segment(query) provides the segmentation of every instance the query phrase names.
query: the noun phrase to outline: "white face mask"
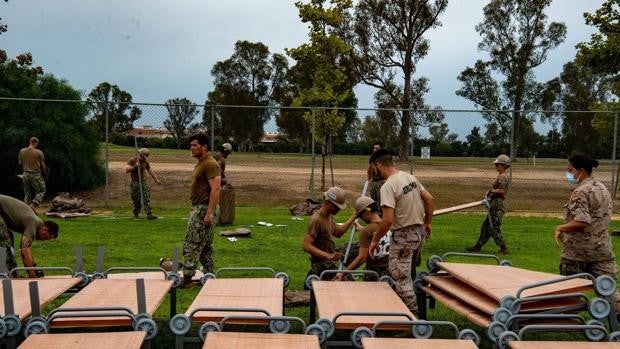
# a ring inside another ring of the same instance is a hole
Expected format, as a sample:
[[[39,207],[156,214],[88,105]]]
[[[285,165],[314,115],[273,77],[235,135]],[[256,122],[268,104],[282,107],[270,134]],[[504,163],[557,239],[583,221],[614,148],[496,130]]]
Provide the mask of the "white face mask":
[[[575,178],[574,174],[570,172],[566,172],[565,176],[569,184],[573,185],[577,185],[579,182],[580,181],[576,178]]]

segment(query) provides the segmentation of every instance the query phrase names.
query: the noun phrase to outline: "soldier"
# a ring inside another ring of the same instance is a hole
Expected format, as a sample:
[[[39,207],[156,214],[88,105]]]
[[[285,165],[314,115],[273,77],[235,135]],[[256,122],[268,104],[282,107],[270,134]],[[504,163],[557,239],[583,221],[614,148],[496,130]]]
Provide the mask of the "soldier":
[[[150,153],[147,148],[143,148],[138,151],[138,156],[131,158],[127,163],[125,168],[126,172],[130,174],[131,178],[130,188],[131,196],[133,203],[133,213],[135,219],[139,218],[139,214],[141,210],[143,200],[144,206],[144,211],[146,212],[148,220],[153,220],[158,218],[153,215],[150,200],[150,187],[145,177],[145,171],[149,173],[149,174],[157,184],[161,184],[160,180],[156,177],[151,168],[148,158]]]
[[[377,204],[371,197],[363,196],[357,199],[355,203],[355,218],[361,218],[367,225],[363,227],[355,221],[356,232],[359,231],[359,247],[358,254],[354,260],[345,268],[348,270],[355,270],[366,262],[365,270],[376,271],[380,277],[384,275],[389,275],[388,266],[389,240],[390,233],[386,234],[379,244],[379,248],[375,251],[369,251],[369,246],[374,234],[378,231],[381,218],[378,214],[377,209]],[[344,278],[344,274],[338,274],[336,279],[341,280]],[[364,280],[370,280],[367,274]],[[366,258],[370,254],[373,258]]]
[[[595,277],[606,275],[616,279],[617,266],[612,244],[608,230],[611,221],[613,201],[609,192],[603,183],[591,177],[592,169],[598,167],[598,161],[594,160],[583,154],[575,154],[568,159],[566,177],[569,183],[574,187],[568,203],[564,205],[564,224],[558,225],[555,230],[555,240],[558,247],[563,246],[560,263],[560,275],[571,275],[585,272],[591,274]],[[616,292],[615,296],[616,310],[620,309],[620,295]]]
[[[209,141],[207,136],[201,133],[189,137],[191,153],[198,161],[193,171],[190,192],[190,197],[192,206],[188,220],[188,224],[183,247],[183,285],[186,287],[190,285],[192,277],[195,273],[196,265],[199,260],[202,265],[202,271],[205,273],[214,271],[213,252],[212,246],[214,229],[216,223],[215,210],[218,200],[220,191],[221,175],[220,169],[216,161],[209,153],[208,145]]]
[[[313,214],[310,219],[303,243],[303,250],[310,255],[311,267],[307,275],[319,275],[326,270],[335,270],[339,269],[339,261],[343,254],[335,251],[334,237],[342,237],[352,224],[355,218],[355,213],[342,225],[338,226],[334,223],[333,216],[346,207],[344,190],[339,187],[330,187],[324,194],[324,202],[320,209]]]
[[[31,137],[29,141],[29,146],[20,150],[19,152],[18,161],[22,167],[23,173],[21,177],[24,191],[24,202],[34,209],[43,201],[46,189],[45,180],[43,176],[47,176],[47,169],[43,152],[37,148],[40,140],[36,137]]]
[[[493,162],[498,175],[491,187],[486,193],[486,197],[489,203],[488,213],[480,230],[479,238],[475,245],[465,249],[470,252],[479,252],[491,236],[500,248],[498,254],[508,254],[509,250],[507,247],[501,231],[502,218],[505,213],[505,208],[504,201],[507,193],[509,181],[506,171],[511,165],[510,159],[506,154],[501,154]]]
[[[234,222],[235,212],[235,195],[233,186],[228,181],[225,174],[226,160],[232,152],[232,147],[230,143],[224,143],[220,148],[219,153],[214,157],[220,167],[221,173],[221,186],[219,203],[216,209],[218,221],[219,224],[231,224]]]
[[[50,240],[58,237],[59,227],[54,221],[42,221],[30,207],[20,200],[4,195],[0,195],[0,247],[5,247],[7,251],[6,259],[7,267],[9,271],[17,266],[13,250],[13,236],[12,232],[16,232],[22,235],[20,241],[20,253],[24,267],[37,267],[31,249],[31,245],[34,240]],[[28,270],[29,277],[43,277],[42,270]]]
[[[371,156],[370,163],[386,181],[381,188],[381,204],[383,211],[383,216],[378,231],[374,234],[368,250],[373,251],[377,248],[379,241],[391,228],[392,234],[392,239],[390,243],[388,268],[390,275],[395,282],[395,290],[413,314],[417,314],[418,309],[416,297],[413,289],[412,270],[420,263],[421,251],[425,241],[430,238],[432,231],[431,224],[434,207],[432,196],[413,175],[398,170],[393,162],[391,154],[385,149],[379,149]]]
[[[369,184],[369,190],[370,196],[375,202],[380,203],[380,190],[385,181],[377,172],[373,167],[369,164],[367,172],[367,180]],[[382,148],[381,143],[373,143],[373,153]],[[380,218],[382,215],[381,207],[379,205],[377,208]]]
[[[219,153],[215,156],[215,159],[220,167],[221,173],[221,186],[224,187],[227,183],[225,172],[226,160],[228,157],[232,152],[232,147],[230,143],[224,143],[220,148],[220,149]]]

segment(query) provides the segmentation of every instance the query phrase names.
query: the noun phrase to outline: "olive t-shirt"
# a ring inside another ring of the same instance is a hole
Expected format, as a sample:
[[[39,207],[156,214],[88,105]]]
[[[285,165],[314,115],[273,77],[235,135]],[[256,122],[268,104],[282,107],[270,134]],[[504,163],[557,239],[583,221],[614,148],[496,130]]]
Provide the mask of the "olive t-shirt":
[[[208,155],[199,161],[196,165],[192,174],[192,181],[190,191],[190,198],[192,205],[204,204],[208,204],[211,191],[211,187],[208,181],[220,175],[220,169],[218,164],[212,156]]]
[[[43,223],[42,221],[30,207],[22,201],[9,196],[0,195],[0,215],[10,230],[22,234],[21,244],[20,247],[25,248],[30,246],[31,242],[35,239],[37,227]]]
[[[334,232],[336,228],[332,215],[326,216],[319,210],[311,216],[308,226],[307,234],[311,235],[314,239],[313,245],[319,249],[328,253],[332,253],[335,252]],[[311,262],[317,262],[326,261],[323,258],[315,256],[310,256]]]
[[[34,148],[27,147],[20,150],[19,155],[19,161],[21,165],[24,172],[41,172],[41,163],[43,163],[45,159],[42,151],[38,149]]]
[[[143,160],[141,159],[139,163],[139,167],[134,167],[132,171],[130,173],[132,181],[137,182],[146,180],[145,179],[145,171],[149,169],[150,169],[150,165],[148,161],[147,160]],[[134,157],[129,160],[127,164],[131,166],[135,166],[138,162],[138,157]],[[140,169],[140,173],[138,175],[138,168]]]

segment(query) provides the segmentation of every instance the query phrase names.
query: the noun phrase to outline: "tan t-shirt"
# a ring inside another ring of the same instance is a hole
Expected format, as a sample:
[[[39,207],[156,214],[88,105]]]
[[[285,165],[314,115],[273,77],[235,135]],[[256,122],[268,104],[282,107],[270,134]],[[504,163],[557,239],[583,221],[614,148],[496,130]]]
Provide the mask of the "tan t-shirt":
[[[590,224],[583,231],[567,232],[563,234],[563,238],[564,248],[562,253],[562,257],[572,260],[590,262],[611,260],[615,258],[608,230],[611,219],[612,211],[612,202],[610,194],[605,186],[601,182],[588,178],[580,183],[573,191],[569,201],[564,207],[564,211],[565,215],[564,220],[566,223],[573,220]]]
[[[209,180],[221,175],[219,166],[213,157],[208,155],[197,163],[192,174],[192,181],[190,191],[190,198],[193,205],[204,204],[208,204],[211,191]]]
[[[319,210],[312,215],[308,225],[307,234],[311,235],[314,239],[313,245],[319,249],[328,253],[332,253],[335,252],[334,232],[336,228],[336,226],[333,220],[333,216],[326,216]],[[311,262],[317,262],[326,261],[323,258],[311,255]]]
[[[394,216],[391,228],[395,230],[414,225],[422,225],[424,222],[424,217],[425,213],[424,206],[420,193],[425,190],[421,183],[412,175],[402,171],[388,177],[385,183],[380,189],[381,206],[394,208]]]
[[[379,227],[378,223],[370,223],[363,227],[363,228],[359,233],[359,246],[363,248],[369,248],[374,233],[378,231]],[[384,267],[388,265],[388,255],[380,258],[367,258],[366,261],[367,266]]]
[[[45,160],[43,152],[41,150],[34,148],[27,147],[20,150],[19,155],[19,162],[21,165],[24,172],[41,172],[41,165]]]

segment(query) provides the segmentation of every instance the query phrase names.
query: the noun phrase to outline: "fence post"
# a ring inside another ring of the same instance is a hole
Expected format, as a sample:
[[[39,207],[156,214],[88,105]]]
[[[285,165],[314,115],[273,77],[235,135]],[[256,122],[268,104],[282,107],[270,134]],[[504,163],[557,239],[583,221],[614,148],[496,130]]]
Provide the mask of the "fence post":
[[[108,208],[108,201],[110,197],[109,189],[109,115],[108,111],[109,107],[107,98],[107,94],[104,106],[105,120],[105,185],[104,202],[104,206]]]
[[[215,150],[214,145],[214,129],[215,109],[215,105],[212,105],[211,108],[211,125],[210,130],[211,128],[211,133],[210,137],[211,139],[211,143],[210,147],[211,151],[213,151]]]
[[[413,109],[410,109],[410,126],[409,124],[411,135],[410,153],[409,160],[409,169],[411,174],[413,174],[413,166],[414,148],[415,130],[414,113]]]
[[[618,177],[616,161],[617,138],[618,134],[617,132],[618,124],[618,110],[614,114],[614,133],[613,138],[612,161],[612,181],[613,199],[615,200],[617,192],[618,182]]]
[[[310,182],[310,198],[314,199],[314,176],[316,159],[315,150],[315,134],[316,118],[315,109],[313,108],[311,109],[312,121],[312,126],[311,131],[312,135],[311,142],[311,152],[312,164]]]

